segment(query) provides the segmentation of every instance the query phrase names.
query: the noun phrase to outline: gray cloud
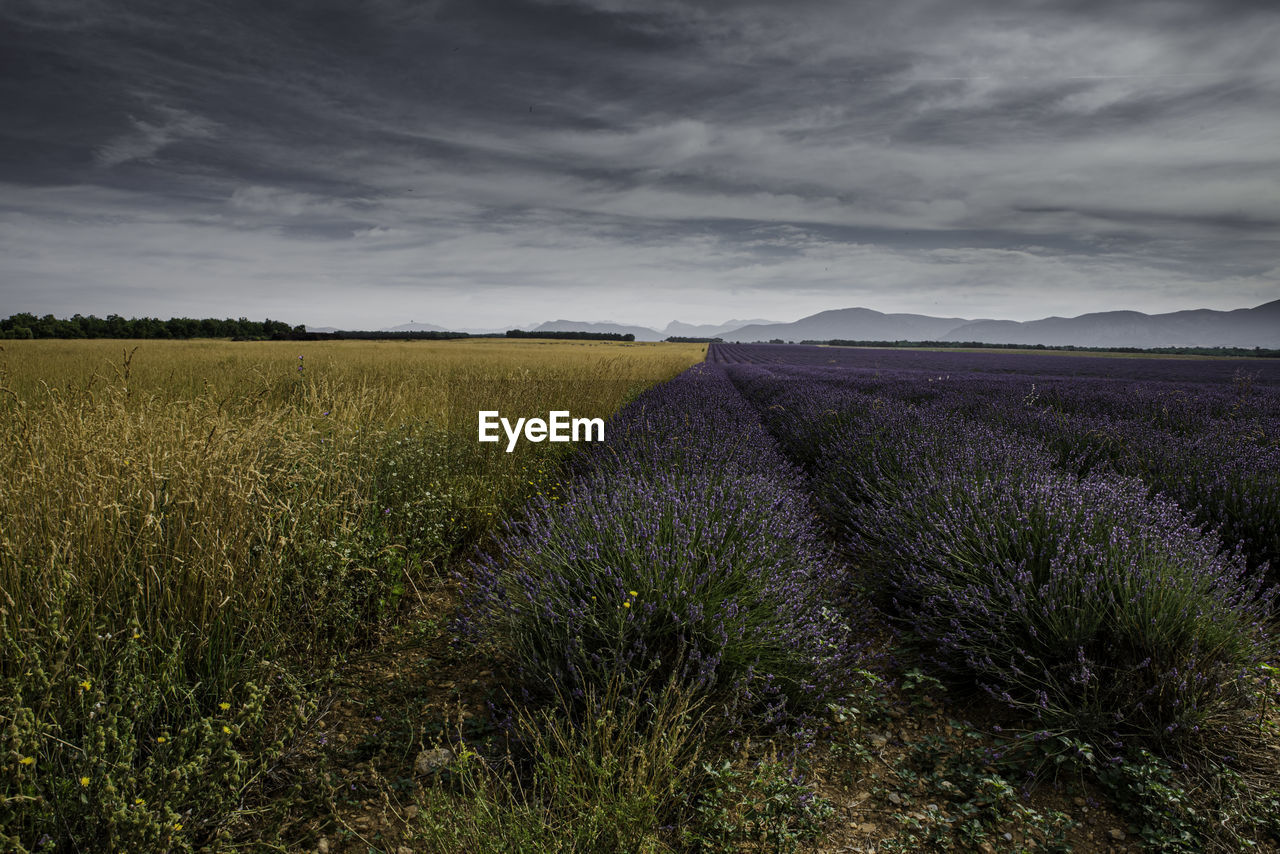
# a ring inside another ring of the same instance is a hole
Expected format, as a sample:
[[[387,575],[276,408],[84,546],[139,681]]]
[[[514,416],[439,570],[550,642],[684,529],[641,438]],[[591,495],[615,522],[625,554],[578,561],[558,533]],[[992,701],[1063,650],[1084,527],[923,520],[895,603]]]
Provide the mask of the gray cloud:
[[[108,141],[94,151],[94,160],[100,166],[111,167],[136,160],[150,161],[164,148],[180,140],[205,139],[215,136],[215,126],[210,122],[185,111],[160,105],[153,108],[162,118],[156,122],[149,122],[130,117],[132,130]]]
[[[1273,142],[1280,134],[1280,14],[1266,2],[1026,3],[901,2],[890,9],[825,0],[792,3],[474,0],[198,4],[152,0],[9,0],[0,18],[0,300],[13,311],[178,314],[263,313],[314,323],[386,325],[411,317],[451,325],[500,325],[568,315],[651,323],[797,314],[857,303],[884,310],[1025,318],[1111,308],[1239,307],[1280,297],[1280,154]]]

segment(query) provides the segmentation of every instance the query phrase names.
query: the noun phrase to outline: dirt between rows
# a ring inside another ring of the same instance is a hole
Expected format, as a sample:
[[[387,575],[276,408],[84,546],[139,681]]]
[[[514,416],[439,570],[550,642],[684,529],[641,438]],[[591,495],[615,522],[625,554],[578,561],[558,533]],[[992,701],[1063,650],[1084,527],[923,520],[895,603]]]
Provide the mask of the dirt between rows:
[[[314,788],[310,809],[292,816],[280,841],[287,850],[337,854],[415,854],[410,830],[417,815],[416,796],[438,773],[430,756],[447,732],[479,743],[496,732],[489,705],[503,697],[501,681],[491,662],[452,643],[449,622],[458,602],[454,584],[442,583],[424,596],[416,616],[375,648],[348,662],[315,724],[306,747],[292,758],[293,771]],[[901,851],[904,832],[960,819],[948,813],[947,785],[922,792],[917,775],[902,772],[923,742],[939,746],[940,755],[998,748],[990,728],[1005,716],[978,700],[957,701],[944,691],[905,688],[892,671],[874,717],[832,726],[807,754],[805,774],[811,786],[834,806],[834,815],[824,823],[822,837],[802,849],[820,854]],[[1041,784],[1019,799],[1024,806],[1043,814],[1061,812],[1077,823],[1066,834],[1066,841],[1077,854],[1119,854],[1146,850],[1101,793],[1080,779]],[[926,844],[912,850],[999,851],[1036,851],[1042,844],[1015,824],[967,847],[938,848]],[[956,791],[954,801],[961,802],[973,793]]]

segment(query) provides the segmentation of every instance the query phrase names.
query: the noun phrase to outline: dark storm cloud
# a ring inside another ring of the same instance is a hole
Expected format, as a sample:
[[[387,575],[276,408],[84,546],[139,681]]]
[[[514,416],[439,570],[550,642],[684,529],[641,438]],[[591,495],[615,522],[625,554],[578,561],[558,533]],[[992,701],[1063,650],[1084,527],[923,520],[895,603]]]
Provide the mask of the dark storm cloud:
[[[247,301],[296,318],[305,292],[309,322],[388,322],[433,310],[441,321],[485,325],[569,313],[640,321],[721,320],[730,314],[779,315],[861,303],[884,309],[1023,317],[1104,308],[1237,307],[1277,296],[1280,61],[1274,52],[1280,21],[1274,4],[1258,2],[988,3],[704,2],[649,0],[396,0],[196,3],[143,0],[0,0],[0,298],[15,310],[243,313]],[[513,314],[487,319],[496,300]]]

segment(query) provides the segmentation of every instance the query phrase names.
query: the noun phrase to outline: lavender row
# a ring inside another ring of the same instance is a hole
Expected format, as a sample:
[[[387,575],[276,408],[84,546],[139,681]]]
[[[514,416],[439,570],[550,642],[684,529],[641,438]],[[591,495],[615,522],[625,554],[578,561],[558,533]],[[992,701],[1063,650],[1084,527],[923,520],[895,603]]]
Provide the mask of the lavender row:
[[[1125,379],[1061,379],[1027,376],[995,376],[967,371],[945,373],[790,367],[773,370],[908,403],[940,408],[1026,435],[1044,444],[1054,456],[1053,464],[1082,476],[1104,471],[1141,478],[1153,491],[1171,497],[1203,523],[1216,528],[1229,547],[1239,545],[1254,568],[1280,567],[1280,391],[1246,381],[1220,385],[1135,382]]]
[[[607,426],[608,442],[580,455],[574,476],[557,498],[536,498],[475,567],[468,627],[511,651],[514,676],[527,693],[581,699],[622,676],[637,696],[676,681],[717,705],[721,725],[731,729],[782,723],[805,707],[822,702],[852,647],[849,629],[826,603],[833,579],[829,555],[808,514],[802,476],[779,452],[756,415],[717,367],[702,364],[646,394],[617,414]]]
[[[1073,379],[1120,377],[1130,381],[1234,385],[1242,374],[1253,377],[1257,385],[1280,389],[1280,359],[1164,358],[1106,356],[1077,354],[874,348],[868,347],[829,347],[806,345],[752,345],[716,343],[709,346],[708,361],[723,364],[768,364],[864,371],[916,371],[925,373],[974,372],[990,376],[1011,375]]]
[[[1274,648],[1263,627],[1269,618],[1268,595],[1250,577],[1243,557],[1224,553],[1218,540],[1172,501],[1155,496],[1137,479],[1102,471],[1081,477],[1055,466],[1051,452],[1029,435],[964,417],[948,407],[859,392],[853,384],[819,372],[733,366],[731,375],[790,453],[807,467],[819,504],[871,588],[924,645],[932,660],[1004,702],[1036,714],[1045,728],[1084,737],[1115,753],[1132,741],[1178,746],[1211,735],[1250,701],[1250,686]]]
[[[1141,478],[1155,492],[1169,496],[1194,515],[1199,522],[1214,527],[1228,546],[1238,546],[1261,575],[1280,568],[1280,444],[1254,442],[1248,432],[1227,428],[1196,434],[1180,434],[1151,428],[1148,424],[1096,415],[1065,415],[1049,410],[1015,412],[1002,420],[1011,428],[1038,439],[1055,455],[1055,464],[1080,474],[1109,471]]]

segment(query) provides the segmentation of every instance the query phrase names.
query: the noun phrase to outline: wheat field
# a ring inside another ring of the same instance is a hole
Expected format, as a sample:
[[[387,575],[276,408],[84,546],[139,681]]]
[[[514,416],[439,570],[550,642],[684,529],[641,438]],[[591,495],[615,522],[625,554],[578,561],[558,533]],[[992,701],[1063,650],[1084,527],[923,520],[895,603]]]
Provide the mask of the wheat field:
[[[422,578],[443,573],[452,558],[482,540],[497,518],[537,491],[551,489],[564,445],[521,443],[514,452],[476,442],[477,409],[535,417],[557,408],[588,417],[606,416],[636,394],[704,357],[703,345],[521,340],[411,342],[39,341],[5,342],[0,358],[0,550],[0,724],[6,752],[0,819],[9,839],[31,848],[43,834],[114,834],[115,842],[181,847],[214,831],[259,766],[288,742],[272,705],[301,702],[303,672],[372,637],[410,602]]]

